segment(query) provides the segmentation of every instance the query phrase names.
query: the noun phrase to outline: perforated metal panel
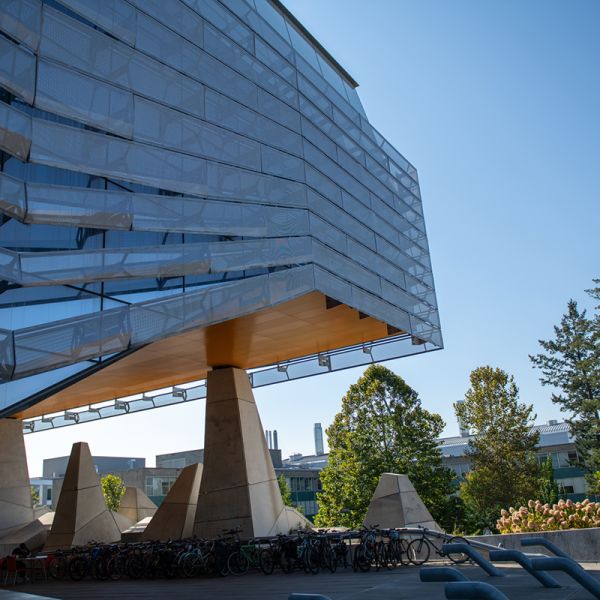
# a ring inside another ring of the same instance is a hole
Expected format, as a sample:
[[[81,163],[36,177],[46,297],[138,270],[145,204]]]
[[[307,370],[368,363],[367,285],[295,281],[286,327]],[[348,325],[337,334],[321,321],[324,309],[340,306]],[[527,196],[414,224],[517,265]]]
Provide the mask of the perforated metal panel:
[[[1,381],[24,381],[23,385],[0,384],[0,413],[44,395],[44,385],[60,386],[49,371],[82,364],[92,370],[142,346],[260,312],[317,291],[327,298],[323,312],[341,303],[352,309],[344,319],[366,319],[385,325],[391,340],[376,344],[380,359],[440,348],[442,343],[417,170],[369,123],[352,80],[342,68],[269,0],[143,0],[108,0],[101,4],[80,0],[6,0],[0,8],[0,92],[0,148],[5,152],[0,172],[0,372]],[[323,372],[320,362],[298,356],[292,342],[278,360],[291,362],[283,380]],[[327,362],[333,370],[371,361],[375,355],[341,350]],[[255,376],[255,386],[282,380],[268,368]],[[290,314],[289,342],[304,317]],[[329,337],[326,348],[315,339],[314,352],[333,351]],[[364,329],[352,343],[373,342]]]

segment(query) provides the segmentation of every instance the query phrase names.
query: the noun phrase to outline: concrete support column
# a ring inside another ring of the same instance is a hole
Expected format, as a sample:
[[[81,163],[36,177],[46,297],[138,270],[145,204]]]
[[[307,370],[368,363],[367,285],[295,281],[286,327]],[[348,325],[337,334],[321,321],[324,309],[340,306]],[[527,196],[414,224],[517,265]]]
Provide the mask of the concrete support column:
[[[21,420],[12,419],[0,419],[0,538],[9,533],[32,522],[34,517],[23,433]]]
[[[209,537],[221,534],[223,529],[241,526],[243,537],[264,536],[282,532],[287,533],[292,526],[300,526],[304,521],[294,510],[290,521],[290,511],[284,508],[275,473],[265,439],[264,432],[246,371],[228,366],[208,373],[204,454],[204,467],[193,532],[200,537]]]
[[[111,543],[120,541],[121,533],[114,516],[116,514],[108,510],[104,498],[99,477],[95,469],[88,443],[76,442],[72,447],[52,526],[45,545],[45,550],[51,550],[86,544],[92,540],[102,543]]]

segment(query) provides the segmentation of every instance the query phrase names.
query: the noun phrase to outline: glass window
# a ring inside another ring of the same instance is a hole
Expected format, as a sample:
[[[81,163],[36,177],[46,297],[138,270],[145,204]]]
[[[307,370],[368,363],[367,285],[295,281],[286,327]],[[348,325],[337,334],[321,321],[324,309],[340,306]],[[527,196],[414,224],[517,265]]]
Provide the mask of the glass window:
[[[258,12],[286,41],[289,41],[289,36],[284,18],[278,10],[274,8],[272,4],[267,0],[256,0],[255,4]]]
[[[252,53],[254,49],[254,36],[251,30],[247,26],[243,24],[226,9],[216,0],[182,0],[194,10],[242,46]],[[161,5],[165,3],[161,2]]]
[[[152,16],[199,47],[203,47],[203,21],[200,17],[197,12],[189,8],[182,2],[178,2],[158,0],[130,0],[130,2],[146,13]]]
[[[293,48],[319,73],[321,73],[318,59],[315,50],[299,31],[291,23],[287,22],[287,26]]]

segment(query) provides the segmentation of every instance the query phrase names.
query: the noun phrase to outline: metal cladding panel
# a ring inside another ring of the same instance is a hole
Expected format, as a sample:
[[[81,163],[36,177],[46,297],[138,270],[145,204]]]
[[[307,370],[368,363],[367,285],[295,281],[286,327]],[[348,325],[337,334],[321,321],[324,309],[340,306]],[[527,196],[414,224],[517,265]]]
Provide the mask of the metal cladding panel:
[[[328,359],[303,359],[290,350],[284,379],[268,369],[254,377],[257,385],[355,365],[367,356],[385,358],[440,348],[442,343],[417,171],[369,122],[350,76],[310,37],[306,35],[271,1],[219,0],[108,0],[101,5],[89,0],[5,0],[0,8],[0,143],[5,158],[0,165],[0,380],[24,380],[22,395],[0,383],[0,407],[20,403],[47,385],[57,385],[54,368],[76,376],[76,365],[89,367],[165,338],[263,311],[317,291],[328,298],[326,310],[341,303],[353,311],[338,313],[336,328],[353,314],[387,326],[391,337],[365,353],[342,348]]]

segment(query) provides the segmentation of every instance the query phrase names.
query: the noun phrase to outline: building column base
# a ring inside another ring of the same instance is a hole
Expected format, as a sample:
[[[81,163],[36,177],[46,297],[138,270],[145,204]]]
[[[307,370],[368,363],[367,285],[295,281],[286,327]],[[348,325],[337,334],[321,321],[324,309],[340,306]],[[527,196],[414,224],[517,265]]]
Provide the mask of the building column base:
[[[22,422],[16,419],[0,419],[0,538],[32,522],[35,518],[32,504],[31,491],[23,433]]]
[[[247,373],[242,369],[227,367],[210,371],[207,381],[206,419],[204,453],[204,466],[194,526],[194,534],[200,537],[212,537],[221,535],[224,529],[241,528],[241,537],[248,538],[288,533],[291,528],[305,525],[307,521],[295,511],[284,506],[281,496],[278,483],[264,436],[264,432]]]

